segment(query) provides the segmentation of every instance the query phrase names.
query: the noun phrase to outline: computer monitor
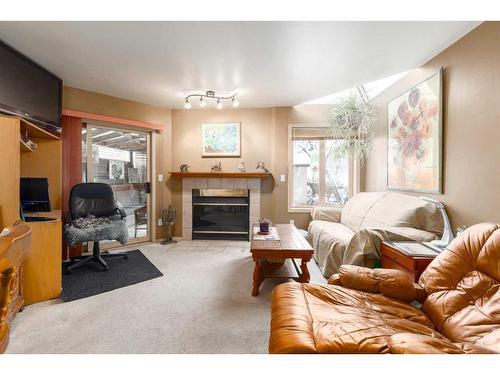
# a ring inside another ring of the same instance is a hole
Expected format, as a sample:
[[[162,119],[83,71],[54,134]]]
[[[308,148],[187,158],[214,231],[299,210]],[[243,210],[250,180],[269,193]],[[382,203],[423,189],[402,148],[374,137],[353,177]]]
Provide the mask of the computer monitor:
[[[22,212],[46,212],[51,211],[48,180],[47,178],[34,178],[22,177],[20,180],[20,194],[21,208]]]

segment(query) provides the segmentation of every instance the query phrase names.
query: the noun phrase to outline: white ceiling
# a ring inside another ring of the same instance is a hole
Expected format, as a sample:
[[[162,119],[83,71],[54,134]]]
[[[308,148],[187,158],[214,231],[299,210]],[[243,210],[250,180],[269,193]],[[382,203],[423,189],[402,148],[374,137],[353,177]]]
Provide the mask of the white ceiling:
[[[62,78],[66,85],[150,104],[172,108],[182,108],[184,94],[196,90],[212,90],[226,92],[238,92],[242,107],[291,106],[397,73],[418,67],[477,26],[477,22],[334,22],[0,22],[0,38]]]

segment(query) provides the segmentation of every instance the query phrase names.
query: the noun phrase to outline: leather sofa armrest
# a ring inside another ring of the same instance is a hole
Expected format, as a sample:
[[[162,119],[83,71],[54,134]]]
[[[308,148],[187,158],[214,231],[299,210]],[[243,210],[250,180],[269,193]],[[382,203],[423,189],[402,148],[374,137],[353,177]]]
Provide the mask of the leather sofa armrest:
[[[402,271],[394,269],[373,269],[351,265],[344,265],[340,267],[339,274],[340,285],[344,287],[371,293],[379,293],[389,297],[398,299],[402,301],[409,302],[414,301],[418,295],[411,279]]]
[[[334,222],[340,223],[341,218],[342,208],[336,207],[314,206],[311,212],[311,216],[312,220],[316,220]]]
[[[333,274],[328,280],[328,284],[333,285],[341,285],[340,282],[340,275],[338,274]]]
[[[391,336],[388,340],[388,346],[391,352],[395,354],[492,354],[496,352],[484,347],[477,345],[465,343],[456,343],[436,337],[429,336],[411,333],[399,333]]]

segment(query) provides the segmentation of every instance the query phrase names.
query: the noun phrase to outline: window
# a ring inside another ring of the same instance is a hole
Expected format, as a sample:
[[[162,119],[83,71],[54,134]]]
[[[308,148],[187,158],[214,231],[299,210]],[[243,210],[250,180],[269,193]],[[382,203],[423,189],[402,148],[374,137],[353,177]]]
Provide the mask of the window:
[[[140,242],[149,241],[151,234],[150,212],[151,201],[145,183],[149,181],[151,153],[150,140],[151,136],[149,133],[116,126],[96,125],[88,123],[82,130],[82,176],[84,182],[101,182],[111,185],[116,198],[124,208],[127,214],[125,220],[131,242]]]
[[[370,82],[351,88],[344,90],[319,98],[302,103],[302,105],[313,104],[331,104],[336,103],[338,99],[355,94],[365,101],[370,101],[409,72],[405,72],[396,74],[374,81]]]
[[[313,205],[328,205],[343,206],[353,191],[352,175],[353,167],[347,157],[338,157],[335,151],[344,141],[332,138],[328,127],[322,126],[289,125],[289,211],[309,211]]]

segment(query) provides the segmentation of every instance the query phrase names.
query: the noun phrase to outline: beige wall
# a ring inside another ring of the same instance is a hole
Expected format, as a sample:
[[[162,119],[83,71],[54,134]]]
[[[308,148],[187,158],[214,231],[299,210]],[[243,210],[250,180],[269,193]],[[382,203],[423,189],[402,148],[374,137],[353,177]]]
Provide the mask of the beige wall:
[[[287,175],[288,124],[324,123],[326,110],[324,106],[300,106],[295,107],[248,109],[225,109],[221,111],[214,109],[172,110],[172,165],[174,170],[178,170],[179,164],[186,163],[191,166],[190,171],[210,171],[210,162],[221,161],[225,172],[237,171],[238,164],[242,159],[245,163],[247,171],[255,170],[257,161],[263,161],[275,178],[263,180],[261,190],[261,217],[270,217],[275,223],[286,222],[293,218],[299,227],[306,228],[309,221],[309,215],[302,213],[287,214],[287,182],[280,182],[279,175]],[[241,158],[201,158],[201,123],[236,122],[241,123]],[[182,188],[181,181],[172,179],[172,205],[179,210],[175,234],[181,236],[181,192]]]
[[[310,219],[310,213],[288,213],[288,182],[279,182],[279,177],[284,174],[288,176],[288,124],[326,124],[328,107],[324,105],[303,105],[301,106],[276,108],[273,110],[275,119],[275,130],[274,141],[275,143],[273,172],[277,180],[273,195],[273,209],[272,216],[275,223],[286,223],[291,219],[295,220],[295,224],[298,228],[307,229]]]
[[[165,176],[165,182],[161,183],[156,182],[157,194],[157,204],[154,221],[161,215],[161,209],[170,203],[179,210],[174,234],[180,237],[182,219],[181,196],[181,181],[169,178],[169,172],[177,170],[180,164],[185,163],[191,165],[191,171],[210,171],[210,162],[221,161],[224,171],[237,171],[238,163],[243,160],[248,171],[255,170],[256,162],[263,160],[275,178],[262,180],[261,217],[271,217],[276,224],[294,219],[298,227],[307,228],[310,216],[305,213],[287,213],[287,182],[279,182],[279,176],[283,174],[287,176],[288,138],[288,124],[320,124],[326,121],[326,106],[307,106],[247,109],[225,109],[221,111],[213,109],[172,110],[64,86],[63,97],[63,108],[136,120],[164,124],[166,129],[154,136],[154,143],[157,153],[155,160],[157,171]],[[241,158],[201,158],[201,124],[215,122],[241,122]],[[157,238],[161,238],[164,234],[161,227],[157,227]]]
[[[170,189],[167,181],[168,173],[171,169],[171,134],[172,130],[171,125],[171,110],[166,108],[152,106],[123,99],[69,87],[64,87],[63,92],[63,109],[69,109],[92,113],[165,125],[163,131],[153,133],[152,147],[156,149],[156,156],[153,162],[156,167],[157,174],[162,174],[166,177],[162,183],[157,182],[156,176],[152,176],[152,182],[155,186],[156,192],[155,196],[157,204],[153,217],[155,225],[160,216],[162,208],[168,206],[171,199],[170,194]],[[156,238],[162,238],[164,234],[162,227],[156,227]]]
[[[210,163],[221,161],[223,172],[237,172],[239,161],[244,160],[247,171],[255,170],[256,162],[262,160],[270,169],[273,159],[272,151],[273,143],[272,130],[273,126],[272,119],[272,111],[268,109],[193,109],[189,110],[172,110],[172,164],[173,170],[179,170],[179,165],[185,163],[190,165],[190,171],[210,171]],[[236,122],[241,123],[241,158],[201,158],[201,123],[215,123],[217,122],[227,123]],[[172,180],[172,204],[177,210],[177,223],[175,229],[175,235],[179,237],[182,233],[181,225],[182,221],[182,184],[180,180]],[[261,216],[271,216],[272,179],[262,180],[261,211]]]
[[[484,221],[500,222],[500,47],[500,22],[487,22],[477,28],[427,63],[421,68],[408,74],[373,101],[379,111],[375,130],[374,149],[367,163],[361,186],[362,191],[386,190],[386,147],[387,101],[395,97],[429,76],[442,66],[444,70],[443,89],[444,130],[443,159],[443,195],[437,195],[432,197],[444,202],[451,219],[453,228],[464,224],[469,225]]]
[[[488,220],[500,222],[500,201],[497,197],[500,190],[500,148],[498,144],[500,137],[500,50],[497,45],[500,38],[500,23],[490,22],[480,26],[419,69],[410,73],[376,98],[372,103],[378,108],[378,116],[374,131],[374,150],[362,170],[361,191],[386,190],[386,102],[427,77],[439,67],[444,66],[444,140],[443,153],[444,159],[443,182],[444,194],[434,197],[445,202],[454,226]],[[284,222],[294,219],[298,227],[306,228],[309,221],[309,213],[287,213],[287,182],[280,182],[280,175],[288,175],[288,124],[326,124],[328,106],[314,105],[251,109],[225,109],[221,111],[213,109],[170,110],[76,89],[64,87],[63,108],[164,124],[166,129],[156,136],[154,142],[158,152],[155,161],[158,171],[166,177],[164,183],[157,183],[157,205],[155,221],[162,209],[170,203],[179,210],[175,235],[181,236],[181,182],[167,177],[169,171],[177,170],[181,163],[188,163],[193,171],[209,171],[211,161],[222,161],[224,171],[236,171],[240,160],[245,161],[247,171],[253,170],[257,161],[263,160],[273,174],[274,180],[265,180],[262,187],[261,216],[270,216],[275,223]],[[242,140],[242,158],[201,158],[201,123],[228,122],[241,122]],[[159,226],[159,238],[164,234]]]

